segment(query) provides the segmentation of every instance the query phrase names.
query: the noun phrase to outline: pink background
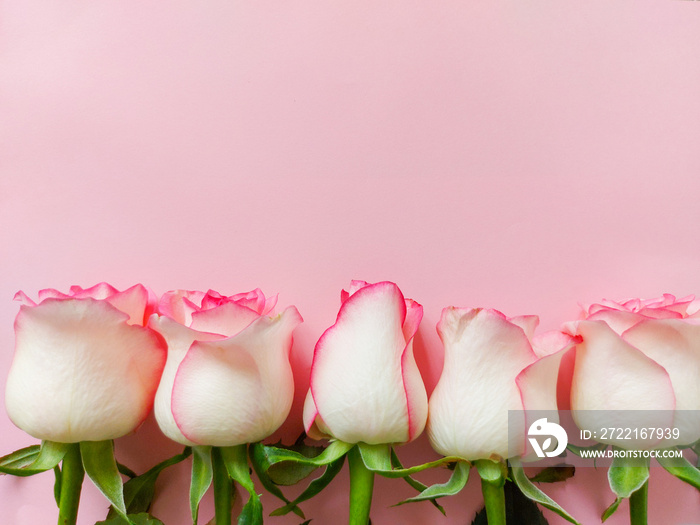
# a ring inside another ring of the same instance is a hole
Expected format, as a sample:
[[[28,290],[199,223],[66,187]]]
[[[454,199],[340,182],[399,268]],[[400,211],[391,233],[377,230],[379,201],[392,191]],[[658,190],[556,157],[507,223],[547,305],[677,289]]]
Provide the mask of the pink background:
[[[700,4],[680,1],[374,2],[233,2],[229,0],[172,3],[5,0],[0,5],[0,370],[5,378],[13,348],[14,292],[108,281],[121,288],[141,281],[160,293],[172,288],[213,289],[229,294],[258,287],[299,308],[306,321],[297,331],[294,353],[301,391],[314,342],[337,315],[340,289],[352,279],[393,280],[426,308],[416,347],[429,390],[435,385],[443,360],[434,326],[446,305],[495,307],[510,315],[537,313],[547,329],[577,315],[577,301],[700,292]],[[372,515],[376,524],[465,524],[480,504],[479,483],[474,475],[464,493],[445,500],[447,519],[426,503],[387,508],[413,491],[401,481],[378,479]],[[0,503],[4,524],[25,525],[56,522],[51,473],[25,479],[0,477]],[[544,488],[585,524],[594,524],[612,499],[603,470],[581,469],[571,482]],[[650,483],[650,522],[700,523],[700,497],[695,490],[655,468]],[[150,420],[137,434],[117,440],[119,458],[139,471],[177,451]],[[187,464],[164,474],[154,512],[169,525],[187,524]],[[316,524],[341,523],[347,508],[347,472],[343,472],[323,495],[303,507]],[[105,501],[86,482],[79,522],[88,525],[105,515]],[[1,453],[36,442],[12,425],[3,411],[0,417]],[[434,457],[424,436],[398,452],[409,464]],[[609,523],[628,523],[626,502]],[[266,523],[297,524],[297,518],[270,518]],[[201,512],[205,523],[213,509],[208,497]],[[288,424],[289,433],[299,428],[298,409]],[[447,479],[444,471],[424,476],[427,480]],[[276,502],[264,500],[268,513]]]

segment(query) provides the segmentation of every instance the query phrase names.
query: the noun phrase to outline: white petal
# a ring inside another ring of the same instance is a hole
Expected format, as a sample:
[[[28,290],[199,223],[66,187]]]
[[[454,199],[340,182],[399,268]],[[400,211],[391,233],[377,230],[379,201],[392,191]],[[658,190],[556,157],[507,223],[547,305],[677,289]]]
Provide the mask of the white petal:
[[[647,321],[638,324],[623,334],[623,338],[663,367],[669,374],[675,396],[677,413],[673,425],[681,430],[681,439],[672,442],[665,441],[664,446],[692,443],[700,438],[700,327],[681,320],[668,319]]]
[[[326,425],[323,425],[314,402],[311,390],[309,390],[306,396],[303,409],[303,418],[305,431],[308,436],[315,440],[328,439],[332,436],[325,431],[322,431],[320,427]]]
[[[236,336],[217,341],[193,343],[179,368],[173,387],[172,404],[174,418],[183,435],[197,444],[217,446],[230,446],[258,441],[272,434],[285,420],[291,407],[294,390],[294,382],[289,359],[293,330],[302,320],[294,307],[290,307],[282,315],[272,319],[266,316],[260,317]]]
[[[177,371],[189,348],[196,340],[207,341],[222,339],[222,335],[195,331],[180,324],[169,317],[154,315],[149,319],[149,326],[160,333],[166,340],[168,347],[167,359],[155,398],[154,410],[157,421],[162,432],[169,438],[177,442],[190,446],[195,444],[184,436],[175,422],[172,412],[172,391]]]
[[[516,376],[536,358],[525,334],[521,328],[511,323],[501,314],[493,310],[446,308],[438,325],[438,332],[445,347],[445,360],[442,375],[430,399],[428,433],[434,449],[444,455],[456,455],[469,460],[488,458],[494,454],[506,458],[508,454],[508,410],[523,410],[521,396],[516,383]]]
[[[343,303],[336,324],[327,330],[319,340],[315,349],[311,375],[311,388],[318,411],[334,437],[352,443],[363,441],[370,444],[404,442],[409,440],[408,408],[402,373],[401,358],[407,344],[402,331],[406,310],[404,298],[395,284],[386,282],[367,286],[358,290]]]
[[[577,346],[571,393],[571,404],[574,420],[581,429],[597,430],[607,427],[632,427],[641,425],[633,411],[643,411],[650,416],[650,411],[660,411],[655,418],[642,422],[647,426],[670,426],[673,420],[672,413],[675,407],[675,398],[669,375],[662,366],[625,341],[603,321],[580,321],[577,330],[583,341]],[[641,441],[608,441],[612,444],[628,448],[651,446],[651,442]]]
[[[192,313],[192,321],[190,327],[195,330],[220,334],[229,337],[235,335],[248,326],[259,317],[258,313],[247,307],[233,302],[229,302],[213,308]]]
[[[131,432],[144,420],[151,408],[155,391],[165,360],[165,347],[161,339],[148,329],[127,324],[128,316],[105,301],[89,299],[47,299],[38,306],[21,308],[16,320],[16,352],[7,383],[6,404],[9,415],[16,425],[37,438],[60,442],[94,441],[112,439]]]

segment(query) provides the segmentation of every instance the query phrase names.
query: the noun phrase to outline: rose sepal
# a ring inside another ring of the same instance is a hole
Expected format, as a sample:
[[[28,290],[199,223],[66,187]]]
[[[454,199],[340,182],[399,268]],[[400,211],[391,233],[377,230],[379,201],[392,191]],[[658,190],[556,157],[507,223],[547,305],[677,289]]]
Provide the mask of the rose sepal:
[[[274,511],[270,515],[278,516],[293,512],[305,520],[305,517],[298,504],[311,498],[325,488],[341,469],[346,455],[355,445],[335,440],[317,456],[309,457],[290,449],[256,443],[250,445],[250,457],[253,468],[264,487],[272,494],[282,500],[286,504]],[[286,463],[315,467],[326,467],[324,474],[312,480],[306,489],[296,498],[292,501],[287,498],[275,483],[269,473],[270,468],[276,465],[282,465]]]
[[[454,465],[451,476],[447,482],[433,485],[428,487],[413,480],[408,475],[405,479],[408,481],[410,478],[415,484],[408,482],[415,488],[421,491],[418,495],[400,502],[396,505],[428,500],[444,515],[446,511],[436,502],[437,498],[454,495],[458,493],[465,487],[469,477],[470,463],[461,459],[452,465]]]
[[[519,460],[511,457],[508,461],[510,468],[510,476],[504,461],[477,460],[472,463],[476,466],[482,480],[498,489],[502,489],[506,480],[511,479],[526,498],[554,512],[575,525],[580,525],[578,521],[569,514],[553,500],[543,492],[527,477]],[[445,465],[454,466],[453,473],[447,482],[433,485],[428,487],[416,482],[422,488],[416,489],[421,491],[418,495],[401,502],[397,505],[426,500],[430,500],[437,505],[435,500],[442,497],[455,495],[463,489],[468,480],[471,463],[461,458],[450,457],[408,469],[393,469],[395,473],[415,472],[430,467]]]
[[[576,525],[580,525],[578,521],[553,500],[537,487],[526,475],[519,459],[515,458],[508,459],[510,466],[512,479],[522,493],[529,499],[554,512],[568,521]]]
[[[671,474],[682,481],[691,485],[700,490],[700,469],[691,464],[686,458],[672,458],[656,457],[657,460],[661,466]]]
[[[238,483],[249,493],[249,499],[243,507],[238,518],[238,525],[262,525],[263,521],[263,513],[262,504],[258,495],[251,477],[247,459],[247,444],[234,446],[215,448],[212,457],[216,468],[216,463],[220,458],[227,474],[230,480]],[[229,503],[229,515],[230,513],[230,501]],[[230,495],[230,485],[228,492]]]
[[[155,484],[161,472],[167,468],[183,461],[191,455],[192,451],[190,447],[185,447],[182,453],[178,454],[159,463],[141,475],[138,475],[123,465],[117,462],[117,466],[120,472],[130,478],[124,485],[124,499],[128,517],[137,525],[144,524],[148,525],[162,523],[149,513],[155,494]],[[111,506],[104,522],[99,522],[100,525],[124,525],[124,520]]]
[[[107,519],[129,524],[133,523],[130,508],[126,505],[139,495],[137,490],[128,491],[129,499],[125,500],[125,489],[119,472],[123,472],[130,477],[135,475],[130,469],[117,463],[114,457],[113,439],[95,442],[63,443],[44,441],[39,445],[31,445],[0,458],[0,473],[24,477],[54,469],[56,478],[54,494],[59,510],[59,524],[71,524],[76,522],[80,496],[84,475],[88,475],[95,485],[109,501],[111,506]],[[139,481],[140,477],[135,477],[126,485],[137,487],[129,483]],[[165,462],[148,472],[152,473],[155,468],[165,468]],[[149,506],[153,495],[151,491],[148,501]]]
[[[5,474],[23,477],[35,475],[55,468],[62,461],[70,446],[70,444],[47,441],[42,441],[41,445],[34,445],[20,449],[0,458],[0,473]]]
[[[248,492],[249,496],[248,500],[241,510],[237,520],[238,525],[262,525],[263,521],[262,505],[249,472],[247,444],[227,447],[196,446],[192,447],[193,457],[190,491],[190,503],[193,525],[198,523],[199,506],[202,498],[209,488],[214,484],[215,519],[211,522],[217,525],[226,525],[231,523],[233,482],[236,482]]]
[[[133,523],[127,515],[123,484],[114,455],[114,445],[113,440],[107,440],[94,442],[86,441],[80,442],[79,446],[84,470],[93,483],[108,500],[119,516],[126,520],[129,524]],[[65,487],[65,479],[62,479],[62,492]]]
[[[364,463],[368,469],[375,473],[388,478],[402,478],[424,470],[445,465],[457,461],[464,461],[459,457],[446,457],[409,468],[393,468],[391,458],[392,446],[388,444],[370,445],[363,443],[359,443],[358,448]]]
[[[213,480],[213,471],[211,450],[212,446],[192,446],[192,464],[190,490],[189,496],[191,513],[193,525],[197,525],[199,508],[201,500],[211,485]]]
[[[446,515],[444,508],[438,503],[436,498],[442,496],[435,496],[429,493],[426,497],[422,497],[424,492],[430,488],[434,490],[430,492],[439,492],[444,484],[438,484],[430,487],[415,479],[409,475],[403,478],[407,484],[419,492],[419,495],[414,498],[410,498],[393,505],[395,506],[399,506],[410,502],[428,500],[444,515]],[[396,469],[402,469],[404,468],[392,446],[391,455],[391,465]],[[448,464],[447,467],[454,471],[457,466],[457,462],[453,464]],[[465,479],[463,484],[457,490],[458,493],[466,483],[467,479]],[[465,470],[468,476],[469,467]],[[448,482],[449,484],[452,480],[452,476]]]
[[[649,460],[644,458],[615,457],[608,471],[608,479],[610,488],[616,496],[615,500],[604,512],[601,519],[604,523],[616,510],[623,499],[630,498],[630,507],[631,525],[646,524],[646,507],[647,503],[646,490],[649,477]]]

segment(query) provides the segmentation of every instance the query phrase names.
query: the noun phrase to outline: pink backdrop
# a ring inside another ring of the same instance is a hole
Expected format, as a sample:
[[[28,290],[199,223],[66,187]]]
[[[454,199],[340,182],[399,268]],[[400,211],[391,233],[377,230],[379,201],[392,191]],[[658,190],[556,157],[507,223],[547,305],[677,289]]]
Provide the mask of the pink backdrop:
[[[436,383],[442,359],[435,327],[442,306],[493,306],[510,315],[537,313],[547,329],[577,315],[577,302],[632,296],[700,293],[700,6],[695,2],[671,1],[383,2],[231,2],[103,2],[8,0],[0,3],[0,225],[0,372],[5,378],[13,348],[14,292],[108,281],[121,288],[141,281],[160,293],[172,288],[214,289],[229,294],[258,287],[280,295],[280,305],[296,304],[306,321],[297,331],[294,355],[301,390],[314,341],[336,316],[340,289],[352,279],[393,280],[426,308],[416,347],[429,389]],[[449,515],[445,519],[427,503],[387,508],[413,491],[400,481],[378,480],[372,515],[376,524],[465,524],[480,504],[479,481],[472,479],[464,493],[444,501]],[[25,525],[55,522],[51,473],[26,479],[0,478],[2,523]],[[695,490],[655,468],[650,483],[650,523],[700,523],[700,497]],[[612,499],[603,470],[581,469],[570,483],[545,488],[585,524],[594,524]],[[119,458],[140,471],[177,450],[150,421],[136,434],[117,441]],[[187,464],[165,474],[154,512],[169,525],[187,524]],[[337,523],[346,511],[347,472],[343,472],[322,496],[304,507],[316,524]],[[79,522],[88,525],[105,515],[105,501],[87,482]],[[35,443],[10,423],[3,411],[0,417],[1,453]],[[398,452],[410,463],[434,457],[424,436]],[[609,524],[628,523],[626,502]],[[269,524],[297,524],[297,518],[270,518]],[[286,430],[299,429],[297,409]],[[209,498],[202,509],[205,521],[213,510]],[[445,472],[428,474],[426,480],[446,479]]]

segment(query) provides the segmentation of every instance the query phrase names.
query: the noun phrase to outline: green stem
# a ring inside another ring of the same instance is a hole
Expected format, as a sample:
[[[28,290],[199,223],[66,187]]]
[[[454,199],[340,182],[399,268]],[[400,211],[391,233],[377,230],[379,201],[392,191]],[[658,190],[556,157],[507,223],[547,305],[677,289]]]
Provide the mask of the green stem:
[[[629,499],[630,513],[630,525],[647,525],[647,510],[648,506],[647,502],[648,496],[648,481],[632,494]]]
[[[356,446],[348,452],[348,457],[350,476],[350,500],[349,525],[368,525],[370,510],[373,491],[374,477],[374,473],[367,469],[360,455],[359,448]]]
[[[232,503],[231,498],[232,486],[232,482],[229,476],[219,448],[213,446],[212,451],[213,481],[215,512],[215,525],[231,525],[232,521]]]
[[[506,517],[505,498],[504,485],[500,484],[496,485],[482,478],[481,483],[488,523],[488,525],[506,525]]]
[[[84,477],[84,470],[80,450],[79,443],[75,443],[70,446],[62,461],[62,469],[61,488],[59,502],[59,510],[58,525],[76,525],[81,489]]]

